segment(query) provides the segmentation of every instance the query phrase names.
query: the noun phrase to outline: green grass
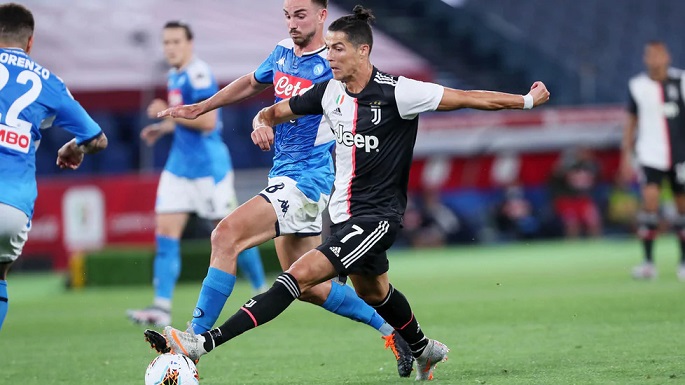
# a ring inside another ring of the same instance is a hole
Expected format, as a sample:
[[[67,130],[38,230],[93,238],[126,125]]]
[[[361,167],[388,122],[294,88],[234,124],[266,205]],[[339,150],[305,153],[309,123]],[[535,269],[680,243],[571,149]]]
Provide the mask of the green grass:
[[[437,384],[685,384],[683,336],[685,332],[685,284],[676,280],[677,249],[673,238],[663,238],[657,244],[658,267],[662,276],[654,282],[636,282],[629,278],[630,267],[639,261],[640,246],[634,241],[559,242],[421,251],[395,251],[391,253],[391,281],[408,297],[425,332],[451,347],[450,360],[436,369]],[[143,287],[65,291],[60,276],[10,275],[10,312],[0,336],[0,384],[42,385],[49,384],[142,384],[145,368],[154,355],[142,338],[142,328],[129,324],[124,316],[125,308],[147,305],[152,289]],[[375,330],[335,316],[308,304],[296,303],[278,319],[233,340],[201,360],[201,384],[378,384],[414,382],[398,378],[391,353],[382,349],[382,341]],[[199,283],[178,287],[174,312],[175,326],[182,328],[197,298]],[[246,283],[239,283],[220,320],[227,318],[251,295]]]

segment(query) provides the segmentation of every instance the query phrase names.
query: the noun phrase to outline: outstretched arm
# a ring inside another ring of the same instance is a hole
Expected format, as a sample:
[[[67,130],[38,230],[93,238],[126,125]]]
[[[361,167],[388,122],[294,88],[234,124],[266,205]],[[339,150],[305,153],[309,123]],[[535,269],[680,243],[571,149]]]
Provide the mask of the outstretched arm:
[[[529,109],[544,103],[548,101],[550,94],[543,82],[537,81],[531,87],[530,91],[526,96],[492,91],[468,91],[446,88],[437,109],[439,111],[446,111],[464,108],[470,108],[482,110],[521,109]]]
[[[298,117],[292,111],[288,100],[283,100],[269,107],[260,110],[253,120],[253,131],[251,135],[253,142],[265,151],[271,150],[270,149],[274,139],[273,127],[276,125]]]
[[[272,84],[265,84],[257,82],[253,73],[249,73],[239,78],[226,86],[220,90],[211,97],[201,102],[193,104],[178,106],[162,110],[157,113],[158,118],[167,117],[189,119],[195,119],[202,115],[214,110],[220,107],[236,103],[251,97],[270,87]],[[188,123],[181,122],[183,125]]]

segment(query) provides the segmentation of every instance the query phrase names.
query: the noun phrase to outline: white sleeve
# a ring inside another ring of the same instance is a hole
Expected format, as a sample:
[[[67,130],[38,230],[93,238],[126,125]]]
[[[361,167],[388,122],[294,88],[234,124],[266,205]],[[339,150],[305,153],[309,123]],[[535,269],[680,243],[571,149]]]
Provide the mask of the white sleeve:
[[[436,110],[442,98],[444,91],[444,87],[433,83],[423,82],[400,76],[395,87],[395,97],[399,113],[402,118],[408,120],[412,119],[421,112],[432,111]]]

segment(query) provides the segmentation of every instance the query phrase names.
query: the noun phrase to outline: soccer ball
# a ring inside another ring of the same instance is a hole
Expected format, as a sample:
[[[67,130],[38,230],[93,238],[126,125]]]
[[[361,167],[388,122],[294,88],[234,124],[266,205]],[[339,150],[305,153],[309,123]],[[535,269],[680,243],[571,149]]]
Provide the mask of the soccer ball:
[[[188,358],[182,355],[167,353],[157,356],[148,366],[145,375],[145,385],[199,385],[199,376],[195,364]]]

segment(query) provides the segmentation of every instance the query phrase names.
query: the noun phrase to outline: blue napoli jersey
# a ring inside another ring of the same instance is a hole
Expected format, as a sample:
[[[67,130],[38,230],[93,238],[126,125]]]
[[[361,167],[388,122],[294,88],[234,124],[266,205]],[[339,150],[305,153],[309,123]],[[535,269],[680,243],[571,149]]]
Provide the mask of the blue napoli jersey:
[[[211,176],[218,182],[232,169],[232,165],[227,147],[223,141],[221,135],[223,125],[221,119],[221,111],[219,110],[216,126],[212,131],[204,132],[179,124],[175,126],[173,141],[165,169],[177,176],[192,179]],[[189,64],[180,71],[173,69],[168,73],[168,100],[169,106],[197,103],[214,95],[218,90],[218,85],[207,64],[194,57]]]
[[[321,194],[330,195],[335,177],[332,156],[335,139],[331,129],[320,115],[307,115],[293,121],[283,123],[275,127],[274,149],[274,162],[269,177],[286,176],[296,181],[299,189],[310,199],[318,201]],[[332,79],[332,73],[328,62],[325,58],[328,49],[324,47],[317,51],[298,56],[294,52],[294,42],[290,39],[285,39],[278,44],[271,54],[259,67],[254,74],[256,81],[263,83],[273,83],[276,102],[297,95],[312,87],[316,83]]]
[[[82,144],[100,135],[101,129],[71,95],[62,80],[34,61],[21,49],[0,48],[0,181],[0,202],[18,208],[31,218],[37,193],[35,174],[35,155],[41,136],[40,128],[51,122],[75,135],[77,144]]]

